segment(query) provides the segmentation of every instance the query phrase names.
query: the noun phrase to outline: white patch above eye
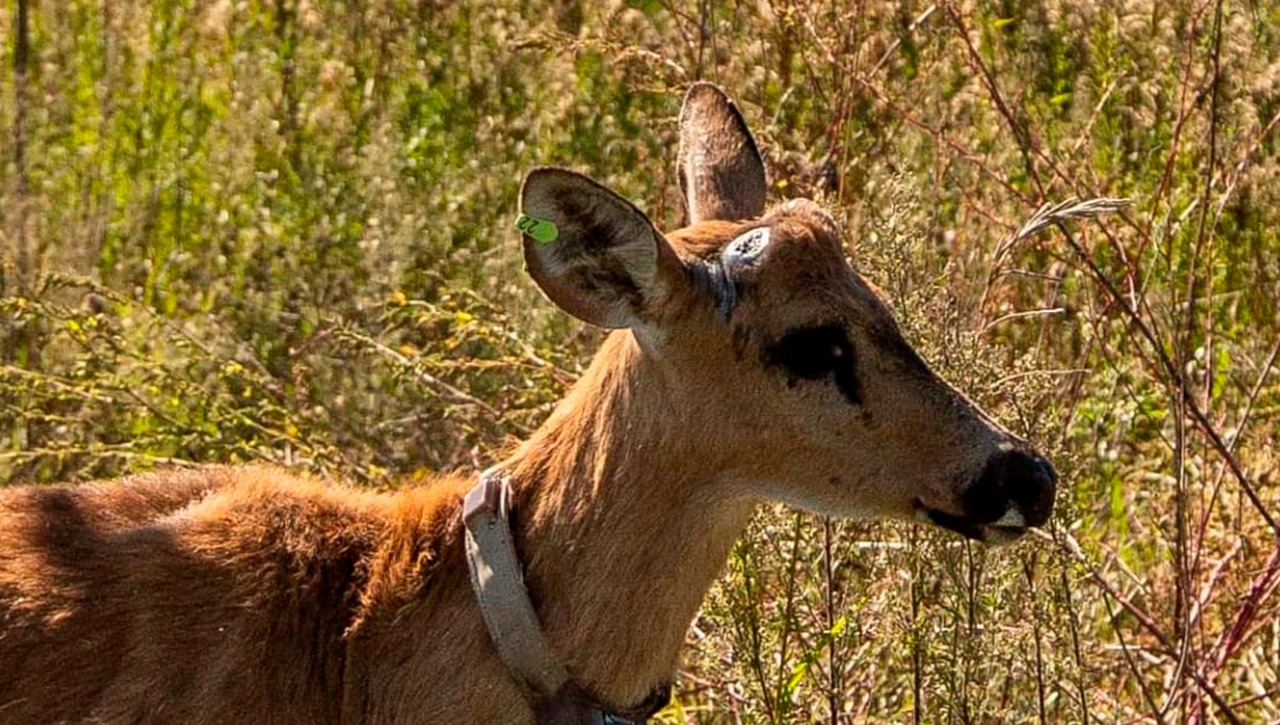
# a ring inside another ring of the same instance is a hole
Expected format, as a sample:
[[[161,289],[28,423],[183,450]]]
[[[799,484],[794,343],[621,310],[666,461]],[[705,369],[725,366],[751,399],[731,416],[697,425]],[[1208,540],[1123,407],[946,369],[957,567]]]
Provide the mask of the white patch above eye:
[[[734,239],[726,246],[721,255],[722,261],[726,267],[730,267],[754,264],[768,246],[770,239],[770,227],[759,227],[745,232]]]

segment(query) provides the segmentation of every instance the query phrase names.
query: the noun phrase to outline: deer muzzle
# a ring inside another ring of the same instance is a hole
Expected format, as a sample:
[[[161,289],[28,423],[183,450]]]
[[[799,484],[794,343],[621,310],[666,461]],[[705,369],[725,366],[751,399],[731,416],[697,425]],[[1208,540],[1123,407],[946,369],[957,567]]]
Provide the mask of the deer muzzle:
[[[1008,543],[1021,537],[1029,528],[1040,526],[1047,522],[1052,512],[1058,478],[1051,464],[1040,455],[1016,449],[999,452],[989,460],[977,478],[966,488],[961,498],[962,513],[946,512],[920,504],[920,510],[926,520],[970,538],[993,544]]]

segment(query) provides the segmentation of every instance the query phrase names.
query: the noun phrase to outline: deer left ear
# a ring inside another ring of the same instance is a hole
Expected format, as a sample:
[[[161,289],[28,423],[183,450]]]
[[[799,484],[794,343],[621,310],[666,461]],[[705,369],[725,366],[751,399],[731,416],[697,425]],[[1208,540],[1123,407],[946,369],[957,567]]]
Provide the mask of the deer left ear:
[[[523,234],[524,257],[529,273],[549,299],[565,311],[586,322],[608,328],[635,327],[654,317],[680,284],[686,284],[679,257],[644,213],[620,196],[580,174],[557,168],[538,168],[528,174],[521,189],[521,216],[517,224]]]
[[[692,85],[686,95],[680,116],[680,136],[678,156],[679,182],[685,196],[688,222],[692,224],[711,219],[740,220],[755,218],[763,214],[767,188],[763,160],[745,121],[736,106],[721,89],[711,83],[697,82]]]

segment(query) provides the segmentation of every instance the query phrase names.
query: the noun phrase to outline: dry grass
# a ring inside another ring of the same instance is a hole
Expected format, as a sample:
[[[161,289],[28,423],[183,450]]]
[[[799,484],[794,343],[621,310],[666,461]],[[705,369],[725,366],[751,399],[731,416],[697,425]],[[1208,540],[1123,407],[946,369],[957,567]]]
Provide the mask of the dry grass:
[[[489,3],[153,0],[149,3],[17,0],[1,8],[0,128],[0,481],[90,478],[162,464],[266,458],[380,484],[407,473],[483,462],[541,420],[597,339],[547,308],[522,277],[509,223],[520,173],[537,163],[571,164],[628,194],[668,227],[679,219],[672,155],[679,89],[696,77],[717,80],[739,98],[769,157],[773,196],[819,195],[845,222],[855,263],[887,290],[914,342],[947,376],[1052,456],[1064,478],[1058,512],[1042,536],[1007,550],[986,550],[917,527],[827,522],[776,509],[760,514],[698,620],[671,722],[1272,722],[1280,719],[1280,381],[1277,377],[1280,283],[1280,10],[1269,4],[1173,2],[961,4],[773,2]]]

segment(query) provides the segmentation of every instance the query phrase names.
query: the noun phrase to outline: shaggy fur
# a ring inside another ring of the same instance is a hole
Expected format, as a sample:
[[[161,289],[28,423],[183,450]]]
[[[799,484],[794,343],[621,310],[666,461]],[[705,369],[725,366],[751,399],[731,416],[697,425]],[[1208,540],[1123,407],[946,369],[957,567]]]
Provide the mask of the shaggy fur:
[[[462,555],[460,501],[473,479],[438,479],[385,494],[317,481],[267,467],[174,471],[75,486],[29,486],[0,490],[0,722],[24,725],[42,723],[396,723],[529,722],[525,700],[493,653],[472,595]],[[629,334],[616,333],[576,390],[538,433],[509,460],[517,535],[529,586],[553,645],[579,682],[613,703],[637,703],[674,670],[684,630],[751,508],[742,497],[709,497],[715,489],[693,485],[710,474],[707,465],[656,466],[644,459],[653,444],[682,448],[656,414],[657,400],[634,393],[652,381]],[[621,429],[609,421],[638,419],[645,416],[655,424]],[[652,602],[630,617],[617,614],[635,602]],[[663,521],[634,514],[667,508]]]

